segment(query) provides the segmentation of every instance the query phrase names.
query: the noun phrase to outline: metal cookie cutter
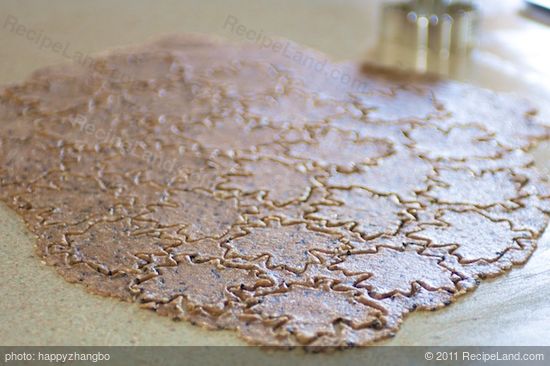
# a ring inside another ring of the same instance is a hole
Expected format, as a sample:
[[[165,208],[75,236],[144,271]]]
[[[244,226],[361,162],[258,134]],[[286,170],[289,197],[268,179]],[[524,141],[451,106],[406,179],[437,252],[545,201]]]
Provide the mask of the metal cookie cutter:
[[[460,1],[446,0],[413,0],[409,2],[391,3],[384,6],[382,12],[382,26],[379,38],[379,53],[382,63],[389,65],[415,69],[419,71],[433,71],[443,73],[449,73],[453,59],[465,58],[475,45],[478,28],[479,13],[473,1],[464,0]]]

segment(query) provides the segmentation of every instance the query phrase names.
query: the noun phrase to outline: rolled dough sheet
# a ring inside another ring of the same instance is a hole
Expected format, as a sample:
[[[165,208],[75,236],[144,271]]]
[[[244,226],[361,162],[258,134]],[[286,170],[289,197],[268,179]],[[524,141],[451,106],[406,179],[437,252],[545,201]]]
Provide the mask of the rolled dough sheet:
[[[538,122],[537,111],[527,102],[459,83],[352,64],[335,64],[321,54],[282,39],[268,48],[230,43],[203,36],[185,35],[164,38],[148,44],[103,55],[79,64],[38,70],[24,83],[3,87],[0,95],[2,200],[19,214],[37,238],[38,254],[68,281],[82,284],[91,292],[135,302],[158,313],[212,328],[234,329],[248,342],[274,346],[343,347],[368,344],[394,335],[405,315],[411,311],[442,308],[477,285],[481,279],[498,275],[529,258],[547,224],[549,187],[533,167],[532,158],[526,151],[548,136],[548,129]]]

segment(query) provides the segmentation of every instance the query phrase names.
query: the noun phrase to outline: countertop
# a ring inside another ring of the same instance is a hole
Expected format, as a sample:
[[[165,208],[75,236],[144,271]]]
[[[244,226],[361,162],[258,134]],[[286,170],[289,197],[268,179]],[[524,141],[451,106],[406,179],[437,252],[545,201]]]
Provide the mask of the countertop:
[[[190,31],[216,34],[239,41],[239,36],[223,25],[230,15],[249,28],[288,38],[323,51],[337,60],[366,57],[376,60],[376,53],[372,49],[376,42],[380,1],[232,0],[185,1],[99,0],[92,2],[64,0],[3,0],[0,5],[0,84],[22,80],[33,70],[46,65],[68,61],[67,56],[40,45],[12,31],[11,24],[15,21],[69,47],[72,51],[90,54],[114,47],[139,42],[161,34]],[[53,269],[42,264],[33,252],[33,240],[18,217],[4,206],[0,206],[0,310],[0,345],[244,345],[233,332],[204,330],[183,322],[175,322],[130,304],[89,294],[78,286],[66,283]],[[526,265],[494,280],[484,281],[477,290],[463,297],[456,303],[440,311],[410,314],[395,338],[381,343],[385,345],[550,345],[550,267],[550,233],[547,232],[538,249]],[[481,42],[466,69],[452,77],[496,90],[517,93],[537,99],[548,98],[550,85],[550,54],[547,49],[550,27],[517,11],[518,1],[483,1],[486,13],[481,34]],[[538,164],[546,173],[550,172],[550,149],[547,145],[537,151]],[[341,357],[359,357],[355,351],[330,356],[336,361]]]

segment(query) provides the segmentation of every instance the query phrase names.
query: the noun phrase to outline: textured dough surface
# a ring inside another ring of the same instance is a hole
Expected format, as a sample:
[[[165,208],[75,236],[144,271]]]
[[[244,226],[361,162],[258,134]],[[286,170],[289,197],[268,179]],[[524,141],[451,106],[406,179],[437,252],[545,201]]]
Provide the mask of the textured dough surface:
[[[0,198],[20,215],[37,238],[38,254],[69,281],[83,284],[90,292],[136,302],[163,315],[188,320],[205,327],[234,329],[250,343],[273,346],[345,347],[368,344],[394,335],[407,312],[444,307],[488,277],[496,276],[529,258],[548,222],[550,188],[535,170],[527,150],[550,133],[547,127],[538,123],[535,108],[521,101],[462,84],[348,64],[328,64],[366,87],[360,91],[313,68],[310,61],[326,57],[297,45],[301,59],[251,45],[236,45],[200,36],[172,36],[145,45],[95,57],[94,63],[41,69],[23,83],[0,88]]]

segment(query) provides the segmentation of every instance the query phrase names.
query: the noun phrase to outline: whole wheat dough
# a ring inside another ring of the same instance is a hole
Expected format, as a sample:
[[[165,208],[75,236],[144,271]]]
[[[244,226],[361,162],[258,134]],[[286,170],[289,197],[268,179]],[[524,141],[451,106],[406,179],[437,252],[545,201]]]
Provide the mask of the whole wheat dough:
[[[250,343],[275,346],[343,347],[368,344],[393,335],[408,311],[441,308],[476,285],[481,277],[496,276],[528,259],[548,221],[550,189],[534,170],[526,149],[549,134],[529,104],[467,85],[351,64],[323,63],[323,55],[288,42],[293,54],[252,44],[234,44],[199,36],[172,36],[144,45],[97,56],[93,62],[38,70],[25,82],[0,88],[0,197],[21,216],[37,238],[38,254],[69,281],[83,284],[90,292],[136,302],[163,315],[185,319],[206,327],[234,329]]]

